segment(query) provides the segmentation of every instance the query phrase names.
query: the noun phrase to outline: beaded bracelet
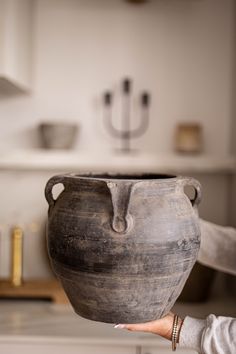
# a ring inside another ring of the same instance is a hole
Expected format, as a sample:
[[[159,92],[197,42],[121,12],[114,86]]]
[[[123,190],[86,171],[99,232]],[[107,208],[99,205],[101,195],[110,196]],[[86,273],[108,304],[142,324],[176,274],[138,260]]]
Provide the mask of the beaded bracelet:
[[[179,333],[178,327],[179,317],[178,315],[174,315],[173,324],[171,339],[172,343],[172,351],[176,351],[177,344]]]

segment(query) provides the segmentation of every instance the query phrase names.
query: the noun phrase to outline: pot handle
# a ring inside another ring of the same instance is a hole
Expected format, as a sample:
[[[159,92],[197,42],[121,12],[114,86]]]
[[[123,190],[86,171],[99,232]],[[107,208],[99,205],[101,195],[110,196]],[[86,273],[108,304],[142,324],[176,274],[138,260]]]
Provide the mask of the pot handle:
[[[202,188],[200,183],[195,179],[191,177],[182,177],[181,179],[181,183],[183,188],[186,186],[191,186],[193,187],[195,191],[195,195],[193,199],[190,199],[190,201],[193,207],[197,207],[201,201],[202,197]]]
[[[45,187],[45,197],[49,205],[49,212],[54,206],[56,201],[53,197],[52,192],[52,190],[55,185],[60,183],[64,185],[65,178],[63,177],[65,176],[57,175],[49,179]]]

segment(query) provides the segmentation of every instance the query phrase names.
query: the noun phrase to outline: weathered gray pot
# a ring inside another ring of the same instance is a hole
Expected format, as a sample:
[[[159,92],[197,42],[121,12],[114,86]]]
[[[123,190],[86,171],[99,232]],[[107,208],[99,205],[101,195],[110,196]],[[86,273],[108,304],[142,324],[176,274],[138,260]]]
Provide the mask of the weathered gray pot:
[[[49,204],[48,230],[47,234],[49,254],[53,269],[61,281],[65,291],[75,311],[83,317],[93,320],[112,323],[127,323],[144,322],[162,317],[170,310],[178,297],[196,260],[200,244],[200,233],[197,206],[201,198],[201,186],[195,179],[161,175],[147,175],[133,176],[83,175],[69,174],[52,177],[48,182],[45,190],[46,198]],[[53,186],[61,182],[65,188],[55,201],[52,194]],[[190,201],[184,192],[185,185],[192,185],[195,190],[194,200]]]

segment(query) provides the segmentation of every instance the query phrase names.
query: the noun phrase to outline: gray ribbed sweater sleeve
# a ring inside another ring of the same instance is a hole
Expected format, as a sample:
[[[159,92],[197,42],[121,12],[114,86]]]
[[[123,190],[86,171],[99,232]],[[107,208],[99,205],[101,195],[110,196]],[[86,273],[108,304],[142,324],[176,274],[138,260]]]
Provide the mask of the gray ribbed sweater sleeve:
[[[236,354],[236,319],[230,317],[216,316],[211,313],[205,320],[201,320],[189,317],[185,318],[180,334],[180,346],[191,348],[202,354]],[[199,262],[210,267],[236,275],[236,229],[228,227],[224,227],[201,220],[200,222],[201,228],[201,245],[198,257]]]
[[[198,256],[198,262],[209,267],[225,272],[230,273],[236,276],[236,229],[231,227],[226,227],[220,226],[200,219],[201,237],[201,243],[200,250]]]
[[[205,354],[236,354],[236,319],[229,317],[225,317],[221,316],[217,317],[211,314],[204,320],[200,320],[195,318],[187,317],[185,318],[180,334],[180,341],[179,339],[180,346],[195,349],[198,353]]]

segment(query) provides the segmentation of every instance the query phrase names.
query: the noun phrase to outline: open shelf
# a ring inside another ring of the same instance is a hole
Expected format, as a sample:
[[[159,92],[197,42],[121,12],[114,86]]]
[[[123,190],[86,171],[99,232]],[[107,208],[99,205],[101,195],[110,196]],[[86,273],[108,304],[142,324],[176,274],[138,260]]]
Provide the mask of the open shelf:
[[[94,171],[101,171],[114,172],[118,171],[133,172],[144,172],[142,171],[173,173],[181,172],[208,173],[234,173],[236,168],[236,158],[229,156],[199,155],[158,154],[150,154],[136,153],[128,155],[114,154],[101,152],[100,154],[87,154],[79,151],[45,150],[34,149],[36,150],[19,150],[8,152],[0,152],[0,170],[4,170],[61,171],[77,171],[81,172]]]

